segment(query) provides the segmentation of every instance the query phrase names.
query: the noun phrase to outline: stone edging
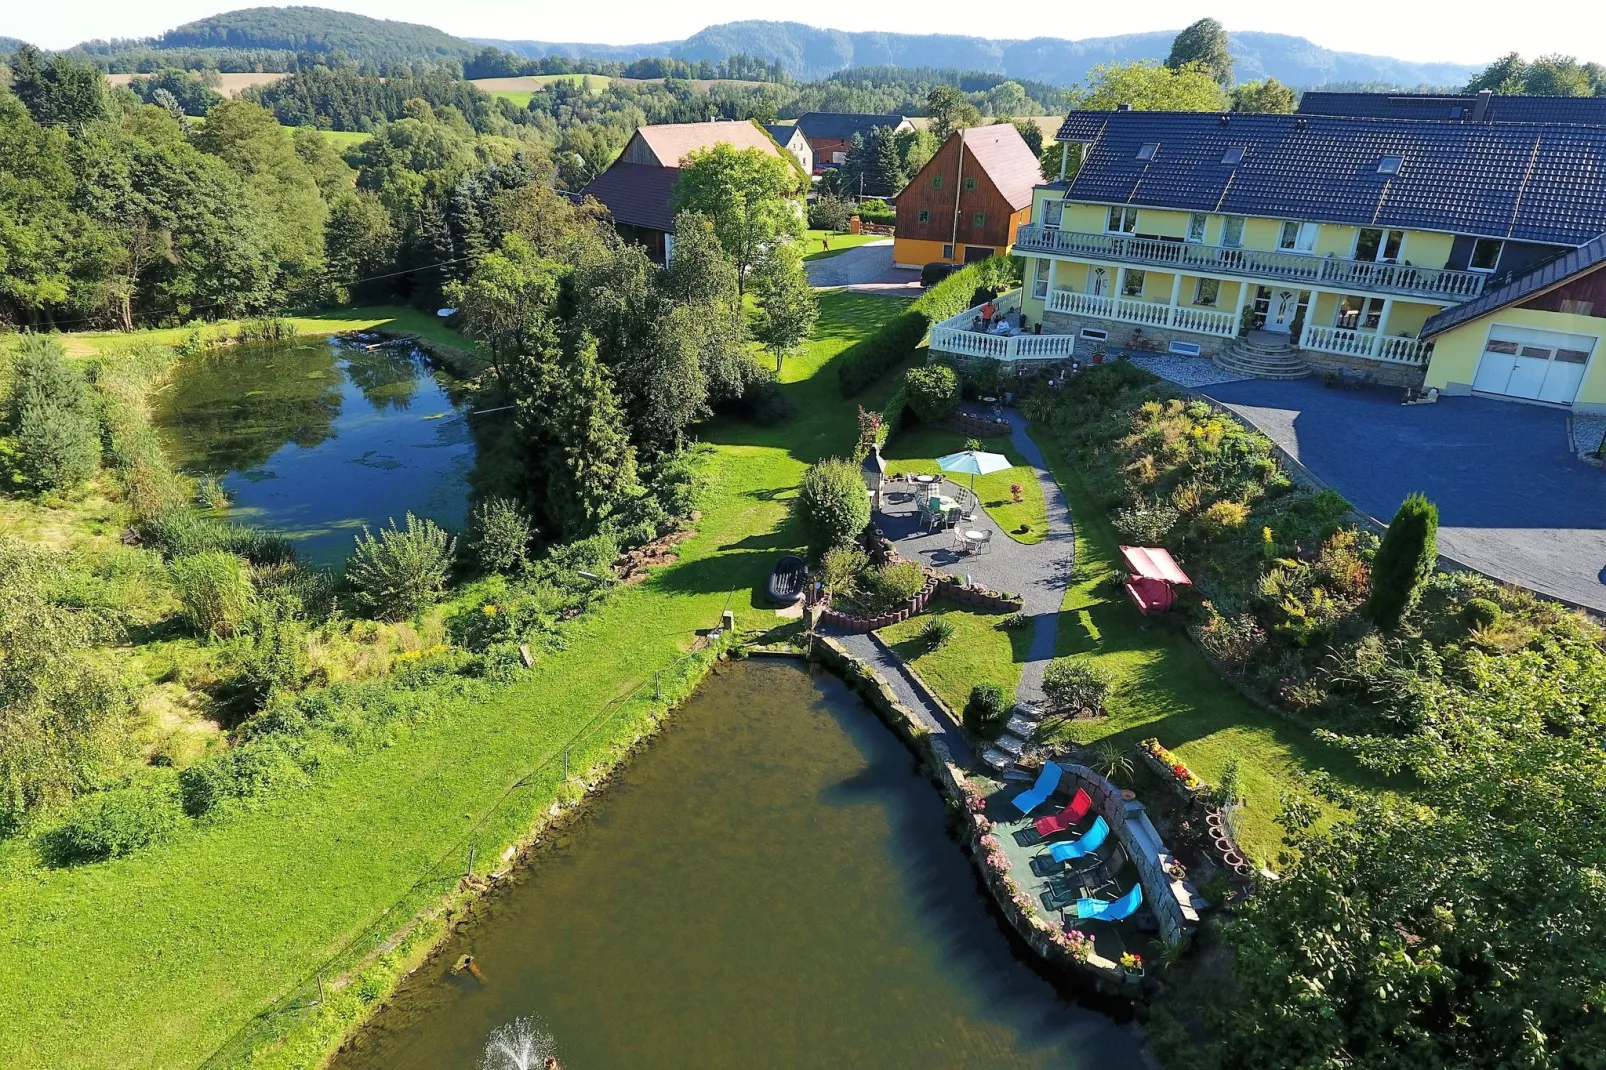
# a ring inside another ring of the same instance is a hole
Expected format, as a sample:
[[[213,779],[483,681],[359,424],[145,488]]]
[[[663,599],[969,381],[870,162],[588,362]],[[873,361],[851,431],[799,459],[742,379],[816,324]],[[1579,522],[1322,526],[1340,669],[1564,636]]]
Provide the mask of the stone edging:
[[[874,617],[862,617],[840,612],[827,605],[820,613],[819,623],[850,634],[868,633],[904,620],[923,611],[937,591],[939,580],[937,576],[927,573],[925,584],[920,592],[893,609]]]
[[[942,595],[966,606],[995,611],[1012,611],[1019,612],[1024,609],[1024,600],[1022,596],[1005,592],[993,592],[985,588],[973,587],[966,587],[961,580],[945,576],[939,582]]]
[[[1136,990],[1119,968],[1105,969],[1080,959],[1055,939],[1062,930],[1042,916],[1028,897],[984,861],[987,853],[980,840],[991,832],[991,825],[983,815],[971,812],[967,803],[968,776],[953,760],[945,743],[932,735],[881,676],[828,637],[821,637],[816,650],[822,663],[850,684],[870,706],[934,771],[939,789],[948,805],[962,814],[962,840],[994,901],[1015,932],[1048,964],[1091,981],[1100,992],[1132,998]]]
[[[1200,806],[1204,811],[1211,844],[1223,868],[1242,881],[1251,880],[1255,877],[1254,868],[1233,837],[1222,810],[1209,804],[1210,786],[1201,779],[1199,788],[1190,789],[1176,777],[1174,771],[1140,743],[1135,749],[1142,761],[1175,794],[1179,796],[1185,806]],[[1236,855],[1239,860],[1236,864],[1229,860],[1229,855]]]

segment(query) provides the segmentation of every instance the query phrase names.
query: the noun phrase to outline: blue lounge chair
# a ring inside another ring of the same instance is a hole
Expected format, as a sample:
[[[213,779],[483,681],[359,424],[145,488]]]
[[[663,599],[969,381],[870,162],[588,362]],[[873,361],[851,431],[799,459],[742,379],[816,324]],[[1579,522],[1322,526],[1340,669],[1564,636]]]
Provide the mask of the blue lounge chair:
[[[1103,845],[1109,835],[1109,828],[1104,818],[1099,815],[1089,830],[1074,842],[1053,844],[1049,852],[1054,862],[1061,863],[1091,855]]]
[[[1113,901],[1108,901],[1092,898],[1079,899],[1076,906],[1078,920],[1118,921],[1126,919],[1136,912],[1142,901],[1142,884],[1136,884],[1127,894]]]
[[[1027,790],[1014,798],[1011,802],[1023,815],[1027,815],[1050,796],[1058,786],[1063,771],[1056,762],[1049,761],[1044,766],[1033,788]]]

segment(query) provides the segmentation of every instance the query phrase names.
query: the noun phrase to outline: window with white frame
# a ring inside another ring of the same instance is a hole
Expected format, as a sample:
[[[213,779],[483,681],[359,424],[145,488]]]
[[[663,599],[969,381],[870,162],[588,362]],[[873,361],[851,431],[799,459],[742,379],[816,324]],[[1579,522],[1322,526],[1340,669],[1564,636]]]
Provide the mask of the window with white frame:
[[[1310,222],[1284,221],[1279,237],[1279,250],[1307,253],[1314,251],[1318,232],[1318,225]]]
[[[1125,274],[1122,285],[1122,295],[1130,297],[1138,297],[1142,295],[1146,277],[1145,272],[1141,270],[1128,269]]]
[[[1187,237],[1189,243],[1204,243],[1208,216],[1204,213],[1191,213],[1189,219]]]
[[[1478,239],[1475,243],[1469,263],[1470,270],[1484,272],[1492,272],[1497,268],[1503,249],[1504,242],[1497,239]]]
[[[1137,221],[1137,209],[1133,207],[1121,207],[1117,206],[1109,209],[1106,228],[1108,233],[1132,233],[1135,229]]]
[[[1367,297],[1352,295],[1342,295],[1339,300],[1335,313],[1334,326],[1345,330],[1376,330],[1381,323],[1384,299],[1380,297]]]
[[[1219,301],[1221,282],[1215,278],[1198,278],[1194,298],[1194,304],[1200,306],[1215,307]]]
[[[1064,199],[1053,198],[1043,201],[1043,220],[1042,224],[1045,229],[1059,229],[1063,221]]]
[[[1243,244],[1244,229],[1246,221],[1244,217],[1232,216],[1225,216],[1223,223],[1222,245],[1229,248],[1241,248]]]
[[[1047,298],[1051,267],[1051,262],[1047,259],[1037,259],[1035,263],[1033,289],[1033,296],[1039,299]]]
[[[1405,232],[1401,230],[1388,230],[1372,228],[1361,228],[1358,232],[1353,259],[1367,262],[1398,263]]]

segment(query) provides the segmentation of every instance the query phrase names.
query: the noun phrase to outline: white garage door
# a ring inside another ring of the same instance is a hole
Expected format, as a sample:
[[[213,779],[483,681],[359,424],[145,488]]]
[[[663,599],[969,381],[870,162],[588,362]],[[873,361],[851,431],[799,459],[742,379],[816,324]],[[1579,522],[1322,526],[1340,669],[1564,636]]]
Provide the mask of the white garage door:
[[[1596,342],[1596,338],[1496,325],[1491,327],[1473,384],[1474,391],[1545,402],[1570,405],[1574,400],[1583,379]]]

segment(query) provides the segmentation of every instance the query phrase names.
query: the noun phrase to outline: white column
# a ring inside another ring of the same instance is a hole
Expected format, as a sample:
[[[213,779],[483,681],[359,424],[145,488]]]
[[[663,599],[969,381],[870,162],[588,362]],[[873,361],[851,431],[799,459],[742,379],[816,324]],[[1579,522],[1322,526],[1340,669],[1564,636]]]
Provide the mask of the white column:
[[[1237,335],[1243,320],[1242,312],[1245,306],[1250,284],[1247,280],[1239,280],[1239,289],[1232,328],[1233,336]]]
[[[1384,299],[1382,309],[1380,313],[1379,323],[1374,336],[1370,341],[1368,355],[1375,357],[1381,352],[1382,342],[1390,317],[1394,300],[1391,296]]]
[[[1050,261],[1050,272],[1048,282],[1048,291],[1045,297],[1045,312],[1049,309],[1054,295],[1057,290],[1057,271],[1059,260],[1053,257]]]
[[[1314,322],[1316,307],[1322,292],[1313,288],[1310,292],[1300,338],[1297,343],[1298,348],[1305,348],[1308,344],[1310,335]]]
[[[1180,298],[1183,274],[1179,271],[1173,274],[1173,283],[1166,320],[1167,325],[1172,325],[1175,321]]]

